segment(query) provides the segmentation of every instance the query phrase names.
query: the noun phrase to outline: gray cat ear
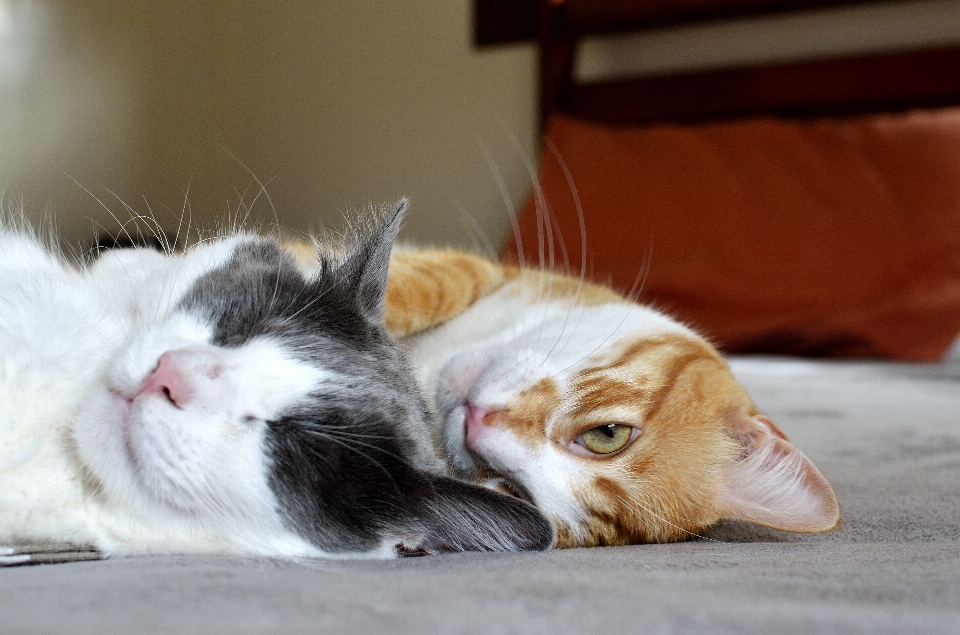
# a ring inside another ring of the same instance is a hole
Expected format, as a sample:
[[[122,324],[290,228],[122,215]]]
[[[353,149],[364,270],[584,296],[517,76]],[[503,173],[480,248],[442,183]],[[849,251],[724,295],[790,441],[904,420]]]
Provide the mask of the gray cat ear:
[[[402,199],[388,212],[376,226],[340,266],[340,275],[345,276],[348,283],[353,285],[362,311],[371,319],[379,322],[383,319],[388,269],[392,247],[400,228],[404,216],[409,206],[408,199]]]
[[[416,527],[410,540],[402,542],[398,548],[401,555],[419,555],[429,553],[475,551],[541,551],[549,548],[554,542],[553,528],[548,520],[533,506],[517,498],[498,493],[488,489],[446,477],[435,477],[431,482],[431,486],[415,503]]]

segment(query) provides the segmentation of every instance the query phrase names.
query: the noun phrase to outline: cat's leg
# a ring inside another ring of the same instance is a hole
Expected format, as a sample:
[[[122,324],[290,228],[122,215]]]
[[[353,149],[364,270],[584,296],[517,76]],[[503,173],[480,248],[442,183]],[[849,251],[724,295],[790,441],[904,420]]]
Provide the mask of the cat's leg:
[[[479,300],[504,284],[505,278],[503,267],[497,262],[471,254],[450,249],[396,251],[391,258],[387,290],[385,320],[388,328],[396,337],[405,337],[438,325],[460,314]]]

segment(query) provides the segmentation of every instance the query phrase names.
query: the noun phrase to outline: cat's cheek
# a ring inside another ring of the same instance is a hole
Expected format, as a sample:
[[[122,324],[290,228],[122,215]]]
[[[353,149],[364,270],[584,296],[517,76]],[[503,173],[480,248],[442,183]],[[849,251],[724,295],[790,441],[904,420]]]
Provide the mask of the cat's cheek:
[[[74,438],[81,460],[91,474],[99,480],[105,491],[116,493],[127,489],[133,476],[133,472],[129,454],[129,421],[131,410],[129,401],[109,391],[98,391],[90,400],[76,420],[74,428]]]
[[[178,508],[189,509],[196,505],[196,494],[200,488],[194,477],[203,465],[216,465],[209,458],[208,446],[212,445],[201,430],[190,431],[200,423],[183,414],[172,412],[172,408],[155,399],[136,404],[133,415],[129,421],[128,448],[130,459],[135,469],[140,486],[154,498],[161,502]]]
[[[179,410],[157,397],[135,407],[130,423],[130,452],[137,475],[138,487],[156,503],[205,518],[214,510],[218,514],[263,517],[270,516],[276,504],[266,484],[263,441],[266,424],[262,421],[240,423],[228,412],[203,409]]]

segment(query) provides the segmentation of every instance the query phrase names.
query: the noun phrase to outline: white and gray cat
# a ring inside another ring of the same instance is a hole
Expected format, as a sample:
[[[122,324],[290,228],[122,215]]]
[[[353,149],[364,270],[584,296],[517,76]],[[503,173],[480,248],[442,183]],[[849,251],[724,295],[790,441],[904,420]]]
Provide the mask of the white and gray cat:
[[[74,268],[21,227],[0,228],[0,545],[67,543],[91,546],[107,554],[174,553],[238,553],[289,556],[389,557],[399,552],[544,549],[554,541],[550,524],[526,502],[446,477],[428,439],[427,411],[402,353],[382,324],[388,258],[406,204],[402,203],[371,226],[344,257],[321,252],[316,267],[302,268],[272,238],[240,233],[202,242],[180,255],[141,249],[108,251],[91,265]]]

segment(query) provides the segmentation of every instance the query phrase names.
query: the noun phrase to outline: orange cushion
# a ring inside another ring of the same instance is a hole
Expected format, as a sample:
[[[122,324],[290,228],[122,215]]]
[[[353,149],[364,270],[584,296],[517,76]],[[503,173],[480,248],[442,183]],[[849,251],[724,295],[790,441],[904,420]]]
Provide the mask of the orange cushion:
[[[960,331],[960,110],[956,109],[799,121],[764,118],[696,125],[664,124],[621,129],[560,116],[550,121],[539,180],[552,221],[552,235],[562,237],[572,272],[580,271],[581,233],[577,207],[582,204],[589,277],[627,291],[633,286],[649,252],[649,271],[640,297],[699,329],[727,351],[896,357],[917,360],[937,360]],[[550,260],[539,256],[541,236],[547,236],[536,212],[534,195],[520,218],[520,240],[527,265]],[[511,242],[503,258],[517,262],[518,248]],[[553,260],[563,260],[557,248]]]

